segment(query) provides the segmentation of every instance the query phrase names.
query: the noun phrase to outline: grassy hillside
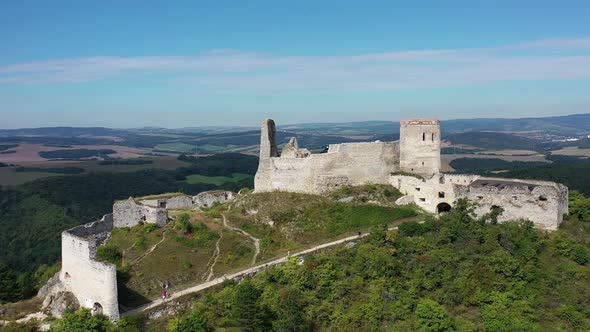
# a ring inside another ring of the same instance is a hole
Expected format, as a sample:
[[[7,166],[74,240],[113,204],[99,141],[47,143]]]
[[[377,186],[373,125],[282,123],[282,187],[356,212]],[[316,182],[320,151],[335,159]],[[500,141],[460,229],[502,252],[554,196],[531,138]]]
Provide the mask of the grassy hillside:
[[[120,302],[126,306],[138,305],[158,296],[164,282],[169,283],[173,292],[246,267],[282,256],[288,253],[358,232],[366,232],[377,226],[392,225],[416,216],[418,212],[414,207],[396,206],[392,203],[400,194],[396,190],[381,186],[371,185],[340,190],[327,197],[299,194],[279,193],[244,194],[236,200],[205,211],[179,210],[171,213],[173,221],[161,229],[151,225],[134,227],[130,229],[116,229],[107,243],[99,248],[99,254],[105,252],[104,259],[118,264],[120,273]],[[260,253],[256,252],[253,238],[259,242]]]
[[[229,283],[220,289],[199,296],[187,297],[186,302],[168,304],[168,312],[185,311],[184,315],[146,321],[142,327],[149,331],[163,330],[178,331],[189,322],[200,322],[205,330],[232,329],[279,331],[433,331],[576,331],[590,328],[590,273],[588,248],[590,229],[589,222],[565,222],[558,232],[548,234],[533,229],[530,223],[485,224],[469,215],[469,205],[460,204],[456,210],[439,220],[428,220],[425,224],[407,223],[397,231],[378,231],[355,246],[306,257],[303,265],[296,262],[265,271],[239,284]]]

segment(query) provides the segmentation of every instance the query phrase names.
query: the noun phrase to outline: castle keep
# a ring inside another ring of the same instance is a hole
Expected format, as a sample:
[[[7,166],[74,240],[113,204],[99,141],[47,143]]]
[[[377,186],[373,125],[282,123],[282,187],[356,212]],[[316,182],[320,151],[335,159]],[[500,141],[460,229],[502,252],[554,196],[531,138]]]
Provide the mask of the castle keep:
[[[255,178],[255,192],[283,191],[314,194],[323,194],[344,185],[354,186],[371,183],[392,185],[406,195],[399,200],[398,204],[414,203],[430,213],[442,213],[450,210],[458,198],[466,198],[474,204],[476,214],[482,215],[501,207],[504,212],[499,216],[498,221],[529,219],[540,229],[556,230],[563,219],[563,214],[568,214],[568,189],[564,185],[552,182],[481,177],[476,175],[441,174],[441,161],[440,154],[441,140],[440,121],[435,119],[412,119],[400,121],[400,140],[393,142],[378,142],[330,144],[326,153],[313,154],[299,147],[295,138],[285,145],[280,154],[277,146],[275,122],[268,118],[262,122],[259,166]]]

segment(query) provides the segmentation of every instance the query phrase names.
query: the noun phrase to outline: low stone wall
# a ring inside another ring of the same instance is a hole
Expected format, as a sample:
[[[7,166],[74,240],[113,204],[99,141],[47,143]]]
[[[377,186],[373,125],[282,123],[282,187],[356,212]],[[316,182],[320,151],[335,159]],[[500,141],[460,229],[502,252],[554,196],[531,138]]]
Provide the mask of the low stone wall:
[[[82,307],[91,309],[95,313],[101,313],[107,316],[112,320],[117,320],[119,316],[117,290],[116,267],[112,264],[103,263],[95,260],[97,247],[107,238],[113,227],[113,216],[109,214],[104,216],[101,220],[73,228],[62,233],[62,267],[59,278],[64,287],[74,295]]]
[[[192,198],[192,203],[194,208],[211,207],[215,204],[221,204],[234,199],[237,195],[233,192],[229,191],[206,191],[208,192],[203,192],[193,197]]]
[[[113,209],[114,227],[133,227],[141,222],[148,223],[154,223],[160,226],[166,225],[168,218],[167,209],[139,204],[132,198],[127,199],[129,200],[117,202],[113,205]]]

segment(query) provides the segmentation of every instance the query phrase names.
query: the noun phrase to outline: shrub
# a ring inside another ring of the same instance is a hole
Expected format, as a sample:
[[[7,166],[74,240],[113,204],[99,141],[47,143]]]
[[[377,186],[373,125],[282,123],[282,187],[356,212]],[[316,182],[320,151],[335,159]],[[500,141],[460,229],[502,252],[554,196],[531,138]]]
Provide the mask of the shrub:
[[[122,255],[118,248],[110,243],[106,245],[100,246],[97,249],[96,258],[101,261],[110,263],[118,265],[121,263]]]
[[[190,222],[190,217],[188,213],[183,213],[178,216],[177,223],[178,227],[181,229],[184,234],[188,234],[193,232],[193,226]]]

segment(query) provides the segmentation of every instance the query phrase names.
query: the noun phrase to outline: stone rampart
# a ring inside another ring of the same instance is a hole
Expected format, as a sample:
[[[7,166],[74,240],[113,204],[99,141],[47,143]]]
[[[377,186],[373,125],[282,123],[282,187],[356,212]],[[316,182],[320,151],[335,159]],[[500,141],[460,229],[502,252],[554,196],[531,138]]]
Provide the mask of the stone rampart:
[[[301,158],[291,157],[270,157],[261,161],[255,180],[255,190],[258,192],[278,190],[305,193],[323,193],[334,189],[342,185],[358,185],[368,183],[374,183],[381,184],[388,183],[390,173],[396,171],[399,164],[399,146],[397,142],[373,142],[371,143],[349,143],[330,145],[327,153],[311,154]]]
[[[101,220],[73,228],[62,233],[62,267],[59,278],[65,288],[75,296],[81,306],[90,309],[95,313],[101,313],[107,316],[112,320],[117,320],[119,316],[117,290],[116,267],[112,264],[103,263],[96,260],[96,249],[108,236],[113,227],[113,216],[109,214],[104,216]]]
[[[160,226],[167,224],[168,217],[166,209],[164,208],[150,206],[137,203],[133,198],[126,199],[128,200],[116,202],[113,206],[113,213],[114,227],[132,227],[142,222],[145,223],[154,223]]]

